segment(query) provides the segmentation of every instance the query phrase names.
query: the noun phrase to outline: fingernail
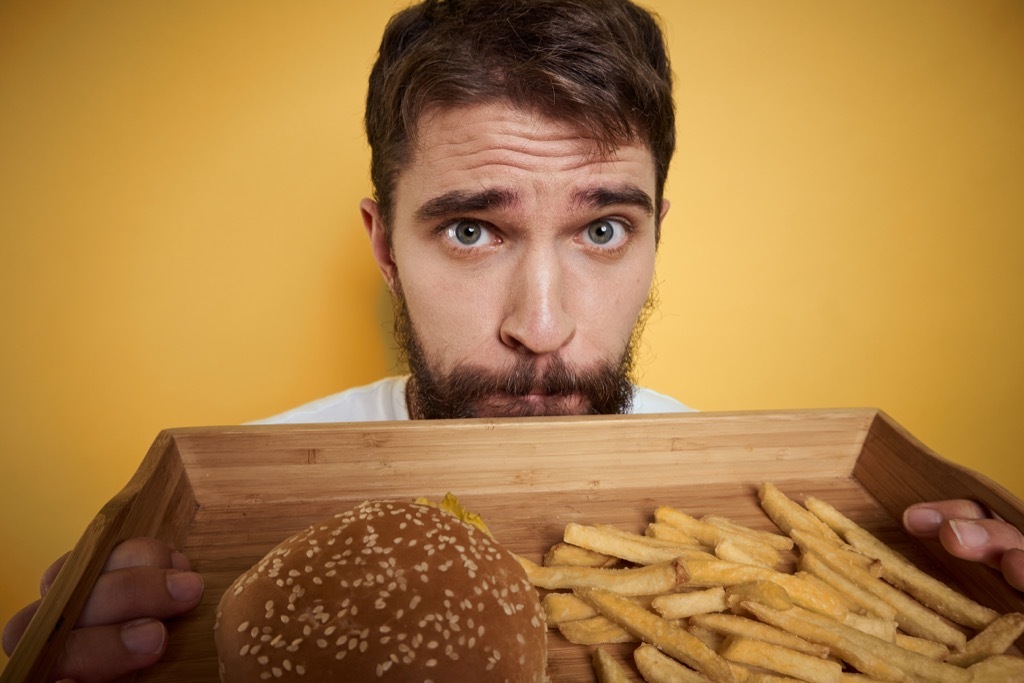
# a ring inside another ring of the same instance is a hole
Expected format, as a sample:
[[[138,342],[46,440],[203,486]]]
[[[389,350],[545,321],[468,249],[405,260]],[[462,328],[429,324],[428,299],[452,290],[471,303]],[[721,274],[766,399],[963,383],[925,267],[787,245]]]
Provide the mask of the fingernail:
[[[988,531],[982,525],[966,520],[952,520],[950,525],[959,543],[965,548],[977,548],[986,544],[989,539]]]
[[[202,577],[198,574],[193,572],[172,572],[167,575],[167,583],[168,591],[174,599],[180,602],[192,602],[199,599],[202,594],[204,585]]]
[[[122,627],[121,638],[124,645],[129,652],[135,654],[155,654],[161,652],[164,643],[165,631],[163,625],[158,621],[151,619],[140,619],[126,624]]]
[[[937,511],[929,508],[910,508],[906,510],[904,517],[904,524],[909,530],[921,533],[931,533],[937,531],[943,520],[942,514]]]

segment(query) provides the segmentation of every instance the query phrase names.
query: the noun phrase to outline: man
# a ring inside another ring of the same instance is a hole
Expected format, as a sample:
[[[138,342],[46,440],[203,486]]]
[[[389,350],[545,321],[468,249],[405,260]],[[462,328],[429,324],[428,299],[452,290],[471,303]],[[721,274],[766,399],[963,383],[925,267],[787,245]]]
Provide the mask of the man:
[[[678,411],[686,408],[669,398],[633,386],[630,377],[632,351],[650,303],[656,249],[668,204],[662,194],[675,139],[669,65],[660,32],[650,15],[625,0],[431,0],[397,14],[386,31],[371,78],[366,114],[375,196],[360,207],[375,259],[396,301],[396,330],[412,374],[339,394],[268,420],[278,422]],[[152,539],[132,539],[113,551],[54,675],[82,681],[106,681],[159,660],[167,641],[162,619],[192,610],[202,595],[202,580],[183,555]],[[998,565],[1015,586],[1024,587],[1024,544],[1017,530],[985,517],[984,511],[963,500],[916,506],[905,515],[909,529],[921,536],[940,536],[953,553]],[[17,640],[33,607],[14,617],[5,635],[5,649]],[[44,587],[54,578],[56,565],[43,576]]]

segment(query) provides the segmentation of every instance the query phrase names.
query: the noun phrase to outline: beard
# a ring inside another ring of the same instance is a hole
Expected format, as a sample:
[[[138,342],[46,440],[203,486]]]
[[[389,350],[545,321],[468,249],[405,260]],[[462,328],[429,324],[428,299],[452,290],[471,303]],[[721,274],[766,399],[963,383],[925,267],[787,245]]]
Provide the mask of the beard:
[[[497,370],[467,362],[460,363],[447,370],[432,368],[415,329],[398,280],[394,295],[394,332],[399,351],[411,374],[406,393],[410,416],[415,419],[441,419],[483,417],[520,417],[554,415],[617,414],[628,412],[632,405],[634,391],[633,376],[635,354],[644,325],[655,305],[655,291],[653,287],[634,326],[629,340],[619,357],[583,369],[567,362],[559,355],[543,357],[523,352],[510,366]]]

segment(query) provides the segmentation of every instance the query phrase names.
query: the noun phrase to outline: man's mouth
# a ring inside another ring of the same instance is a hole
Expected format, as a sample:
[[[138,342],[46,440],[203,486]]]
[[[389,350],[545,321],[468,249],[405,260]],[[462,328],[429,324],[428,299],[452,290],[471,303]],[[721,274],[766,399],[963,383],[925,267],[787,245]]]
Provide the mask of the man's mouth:
[[[546,393],[541,391],[520,395],[514,395],[506,393],[495,393],[480,398],[475,405],[475,413],[483,417],[516,417],[579,414],[588,412],[585,398],[577,393],[563,394]]]

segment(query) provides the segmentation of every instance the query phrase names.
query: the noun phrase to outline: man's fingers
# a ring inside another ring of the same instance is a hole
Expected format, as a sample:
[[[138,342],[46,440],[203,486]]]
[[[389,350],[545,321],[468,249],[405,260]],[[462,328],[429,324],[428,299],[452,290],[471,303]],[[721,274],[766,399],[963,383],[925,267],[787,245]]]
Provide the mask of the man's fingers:
[[[983,562],[995,568],[1000,568],[1004,554],[1011,550],[1024,548],[1024,534],[1006,522],[990,519],[951,519],[940,528],[938,537],[944,548],[952,555],[969,560]]]
[[[984,507],[973,501],[962,499],[949,500],[921,503],[910,506],[904,511],[903,520],[904,526],[910,534],[920,538],[937,538],[943,525],[947,520],[956,519],[972,520],[989,518],[988,514]]]
[[[65,646],[65,652],[51,673],[51,678],[55,680],[71,679],[78,683],[96,683],[113,680],[133,671],[149,666],[157,662],[165,651],[167,636],[166,628],[161,622],[153,619],[141,619],[125,624],[79,628],[70,633]]]
[[[55,580],[59,572],[63,567],[70,555],[70,552],[63,555],[50,565],[42,574],[40,582],[40,595],[45,596]]]
[[[166,618],[187,612],[198,604],[203,592],[204,584],[201,575],[193,572],[184,572],[173,569],[160,569],[152,567],[131,567],[105,572],[99,577],[77,623],[78,627],[118,623],[142,617]]]
[[[1018,590],[1024,591],[1024,549],[1010,549],[1003,555],[1000,568],[1005,578],[1009,584]]]
[[[8,622],[3,629],[2,640],[3,651],[9,656],[13,653],[15,647],[21,638],[27,628],[29,623],[41,604],[41,601],[37,601],[19,610]]]
[[[144,617],[161,619],[185,613],[199,604],[204,588],[203,578],[197,573],[149,567],[132,567],[106,572],[100,576],[80,616],[76,629],[121,623]],[[8,622],[3,631],[2,643],[4,651],[10,656],[41,603],[37,601],[16,613]]]
[[[192,572],[187,558],[163,542],[149,538],[135,538],[123,542],[112,551],[73,631],[68,635],[64,653],[52,674],[53,679],[87,683],[112,680],[157,662],[163,654],[167,637],[166,627],[158,620],[188,612],[200,602],[204,587],[202,577]],[[40,605],[38,601],[21,610],[9,620],[3,631],[2,647],[10,656]],[[66,554],[44,571],[40,584],[41,595],[47,594],[67,560]]]
[[[913,504],[904,511],[903,522],[905,529],[913,536],[926,539],[938,539],[946,551],[952,555],[966,560],[981,562],[1000,570],[1008,583],[1018,590],[1024,591],[1024,533],[1012,525],[993,516],[981,505],[971,500],[954,499]]]
[[[185,571],[190,569],[189,563],[186,557],[165,543],[153,538],[138,537],[126,540],[116,546],[110,555],[104,567],[104,571],[108,571],[131,567],[147,566]]]
[[[165,543],[156,539],[140,537],[126,540],[115,547],[104,566],[103,571],[107,571],[129,567],[148,566],[189,571],[191,567],[186,556],[170,547]],[[40,585],[40,595],[45,596],[71,553],[66,553],[49,566],[42,574]]]

